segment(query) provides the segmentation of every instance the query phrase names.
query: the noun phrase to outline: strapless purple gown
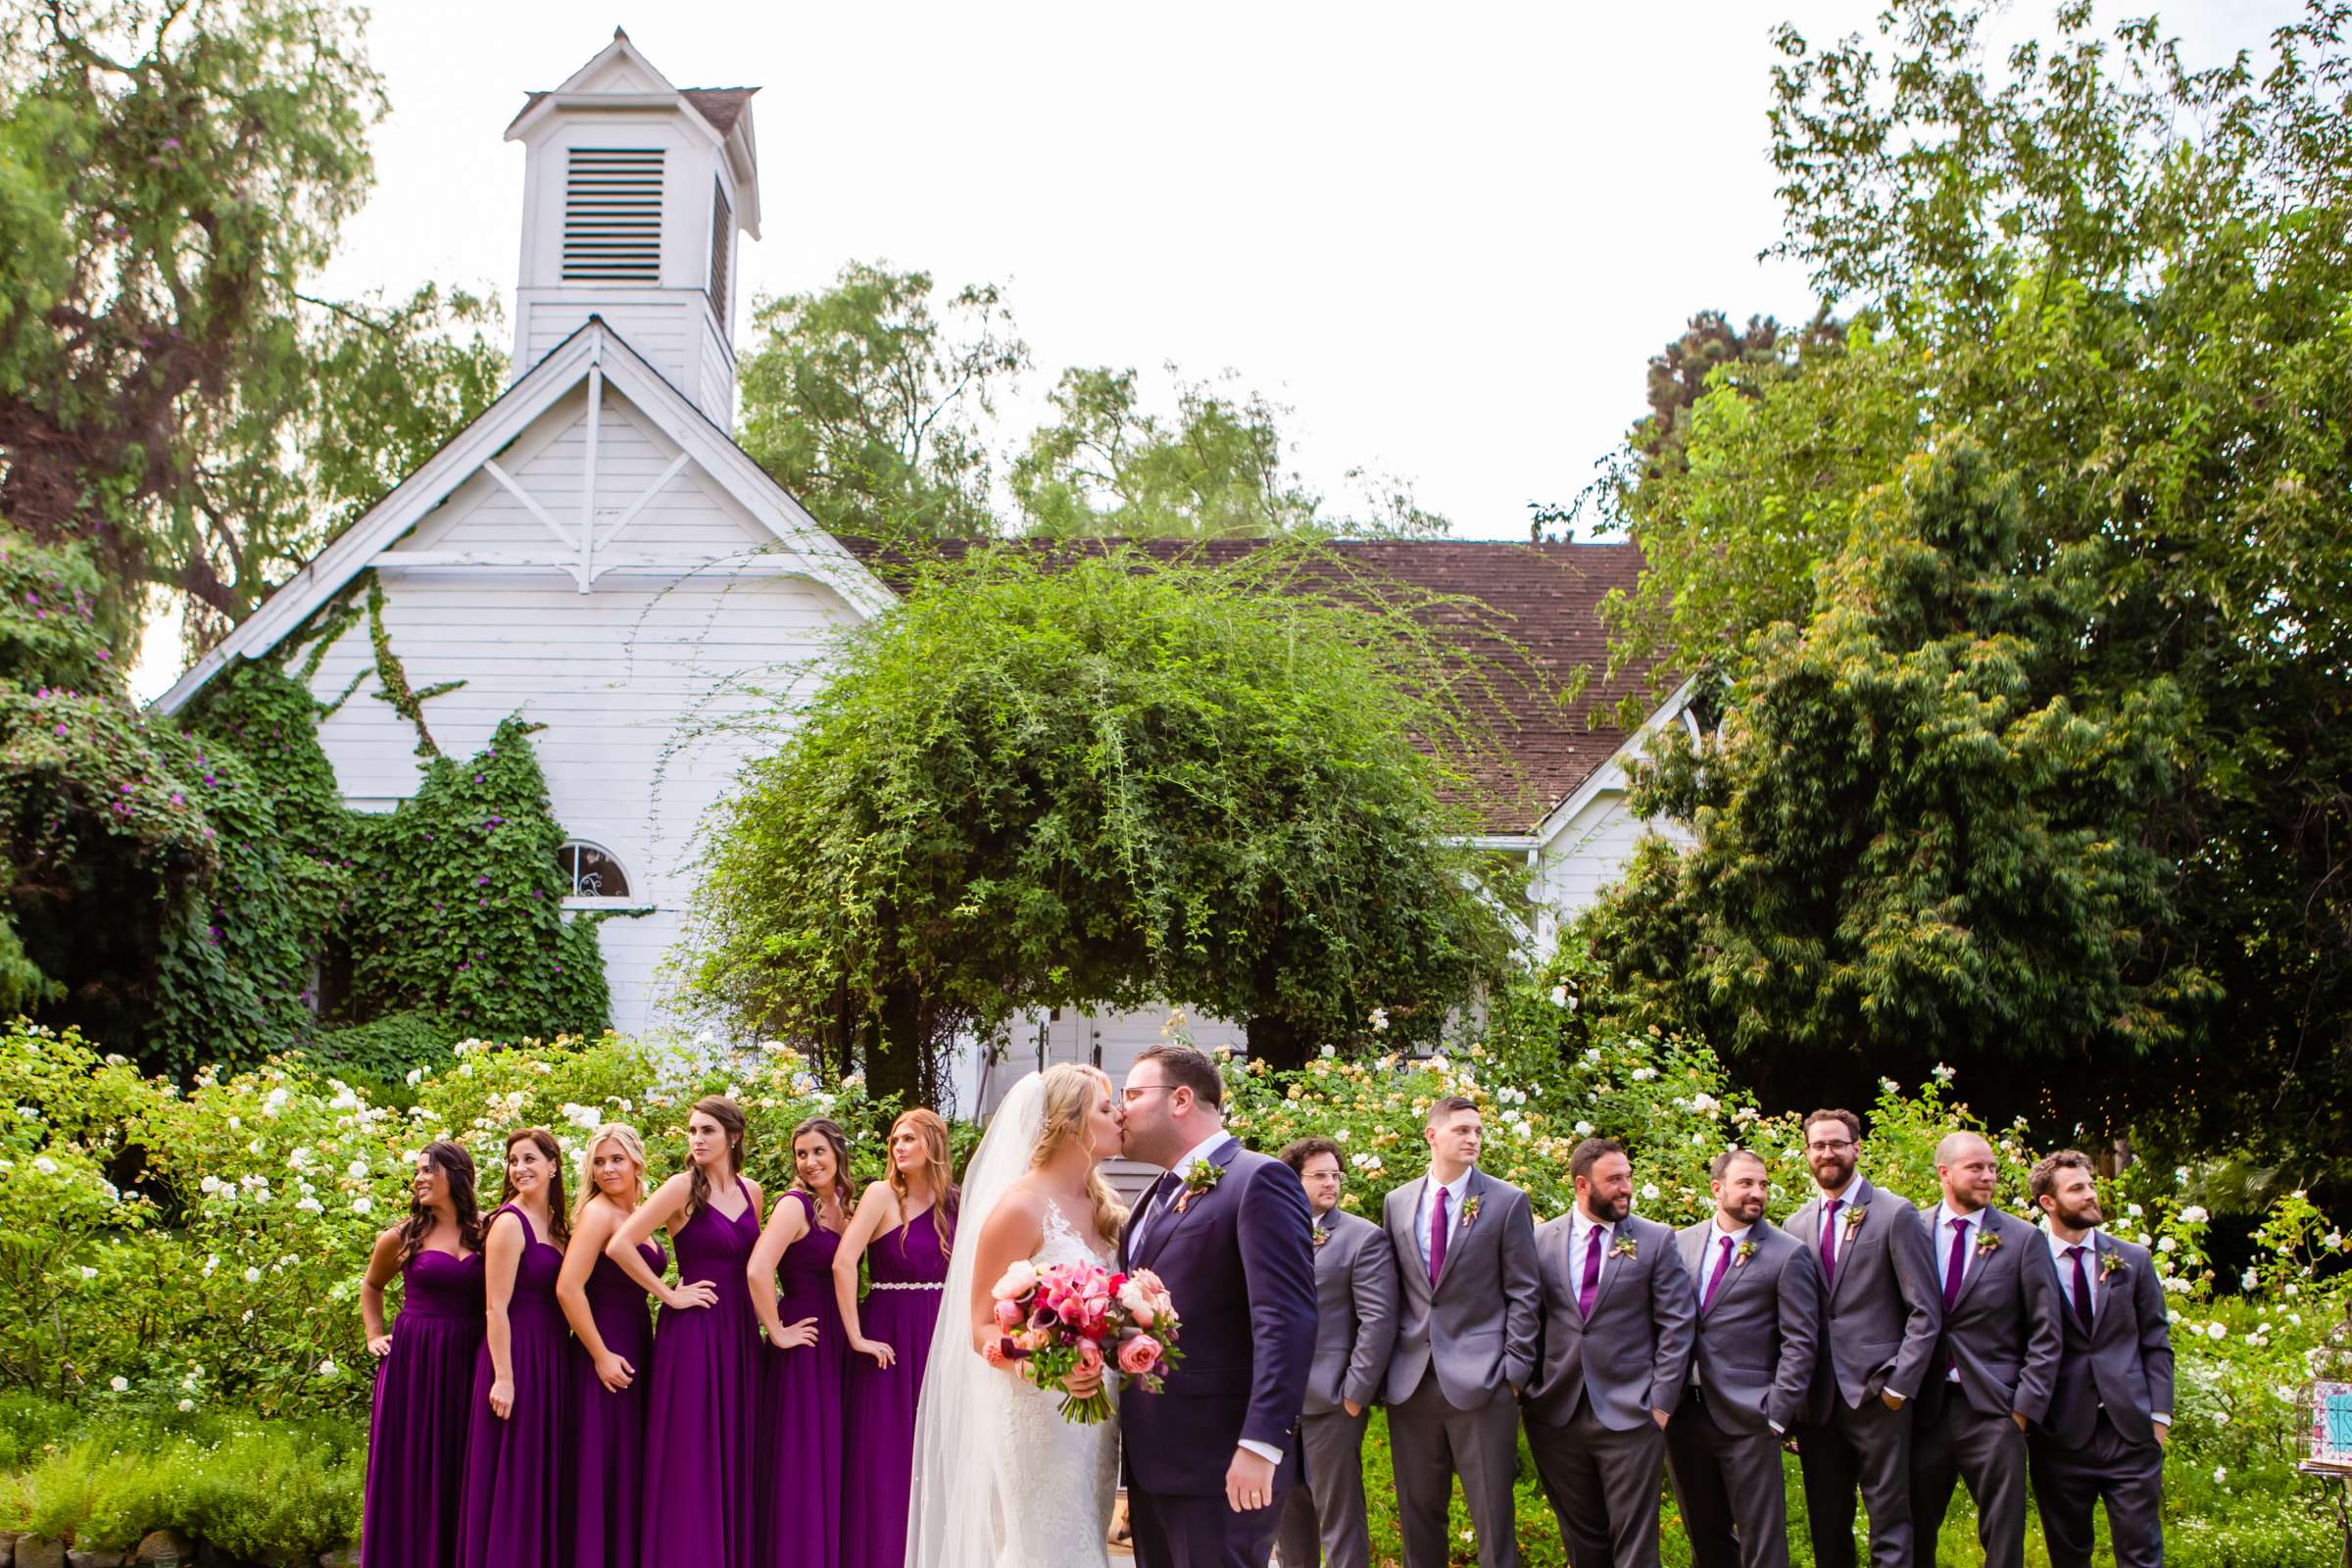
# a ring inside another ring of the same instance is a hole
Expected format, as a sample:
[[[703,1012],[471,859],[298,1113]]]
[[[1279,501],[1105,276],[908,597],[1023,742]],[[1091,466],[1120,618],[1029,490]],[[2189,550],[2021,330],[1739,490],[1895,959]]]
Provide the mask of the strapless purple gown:
[[[746,1268],[760,1233],[760,1214],[747,1187],[745,1209],[732,1219],[706,1204],[673,1233],[680,1282],[710,1281],[717,1294],[712,1306],[661,1310],[654,1342],[654,1371],[646,1408],[640,1562],[647,1568],[753,1568],[754,1481],[752,1400],[759,1326],[746,1286]]]
[[[401,1310],[392,1325],[392,1346],[377,1369],[369,1428],[361,1556],[363,1568],[445,1568],[457,1558],[473,1367],[484,1333],[484,1268],[479,1252],[461,1259],[441,1250],[420,1250],[404,1265]]]
[[[865,1338],[890,1345],[897,1354],[890,1369],[878,1368],[869,1356],[849,1355],[845,1401],[846,1449],[855,1462],[844,1491],[842,1568],[904,1568],[916,1408],[942,1300],[949,1260],[930,1210],[876,1238],[866,1253],[872,1282],[859,1310]]]
[[[761,1510],[760,1568],[834,1568],[841,1560],[841,1503],[844,1445],[842,1414],[847,1341],[833,1286],[832,1267],[841,1238],[817,1224],[813,1196],[796,1188],[783,1200],[801,1202],[808,1217],[808,1232],[786,1250],[779,1269],[779,1313],[786,1326],[808,1317],[817,1318],[818,1338],[813,1346],[785,1349],[767,1344],[760,1349],[758,1427],[760,1436],[758,1481]]]
[[[571,1558],[583,1568],[633,1568],[638,1556],[646,1407],[653,1377],[653,1332],[646,1292],[609,1256],[598,1257],[584,1290],[597,1331],[608,1348],[635,1368],[629,1388],[616,1394],[605,1388],[583,1344],[573,1341],[572,1357],[577,1460],[572,1511]],[[658,1244],[642,1244],[637,1250],[658,1278],[667,1265],[666,1253]]]
[[[568,1328],[555,1294],[564,1251],[539,1236],[519,1209],[505,1204],[485,1223],[485,1238],[505,1214],[523,1228],[524,1245],[508,1306],[514,1406],[503,1421],[491,1411],[488,1400],[496,1371],[486,1342],[476,1352],[463,1501],[464,1524],[458,1558],[461,1568],[556,1568],[567,1562],[568,1499],[576,1479],[570,1456],[573,1399]]]

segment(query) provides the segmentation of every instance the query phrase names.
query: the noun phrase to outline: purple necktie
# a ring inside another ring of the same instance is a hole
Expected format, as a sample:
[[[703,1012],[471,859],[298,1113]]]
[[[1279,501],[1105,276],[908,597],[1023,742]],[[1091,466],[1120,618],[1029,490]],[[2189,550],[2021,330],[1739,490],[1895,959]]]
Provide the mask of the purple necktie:
[[[1965,1273],[1966,1262],[1967,1219],[1955,1218],[1949,1222],[1954,1234],[1947,1264],[1947,1271],[1943,1292],[1943,1303],[1947,1313],[1951,1310],[1960,1293]]]
[[[1701,1308],[1702,1313],[1710,1308],[1712,1300],[1726,1274],[1730,1264],[1734,1240],[1730,1235],[1720,1237],[1721,1249],[1718,1261],[1710,1275],[1702,1298]]]
[[[1438,1281],[1445,1259],[1448,1230],[1447,1221],[1447,1192],[1441,1184],[1437,1189],[1432,1214],[1432,1224],[1429,1245],[1428,1268],[1430,1283],[1434,1287]]]
[[[1595,1298],[1601,1264],[1602,1226],[1595,1225],[1589,1231],[1589,1244],[1578,1300],[1580,1316],[1589,1318]]]
[[[1830,1199],[1825,1208],[1820,1237],[1820,1250],[1825,1285],[1834,1282],[1835,1264],[1835,1220],[1842,1200],[1838,1199]]]
[[[2076,1245],[2066,1250],[2073,1266],[2073,1292],[2076,1314],[2085,1335],[2089,1335],[2093,1326],[2093,1314],[2088,1278],[2082,1256],[2085,1248]]]

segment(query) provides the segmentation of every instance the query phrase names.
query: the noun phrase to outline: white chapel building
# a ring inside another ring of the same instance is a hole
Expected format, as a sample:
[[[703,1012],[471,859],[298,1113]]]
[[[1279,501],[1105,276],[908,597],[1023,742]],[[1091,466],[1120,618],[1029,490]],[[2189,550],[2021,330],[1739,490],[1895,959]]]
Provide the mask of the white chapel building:
[[[868,564],[869,547],[833,536],[734,443],[740,244],[758,238],[760,215],[752,88],[676,88],[617,31],[612,43],[553,91],[533,92],[505,133],[526,158],[512,382],[497,402],[319,553],[158,700],[173,713],[233,661],[267,655],[368,572],[383,593],[385,628],[414,689],[463,682],[425,705],[432,735],[445,755],[470,756],[511,713],[532,720],[578,908],[629,911],[599,926],[616,1028],[629,1033],[686,1024],[668,960],[684,935],[700,831],[747,760],[777,743],[774,730],[735,722],[773,712],[779,681],[809,678],[834,630],[889,612],[896,595]],[[1591,723],[1647,671],[1499,716],[1518,754],[1508,793],[1525,806],[1494,816],[1483,844],[1527,858],[1540,945],[1613,876],[1647,827],[1627,810],[1623,762],[1658,724],[1688,722],[1677,692],[1634,734]],[[1348,544],[1375,570],[1494,607],[1541,673],[1560,678],[1606,662],[1598,600],[1640,571],[1633,547],[1444,541]],[[387,702],[363,700],[376,684],[368,626],[345,629],[310,677],[321,699],[361,685],[320,723],[319,738],[349,804],[388,810],[419,784],[416,729]],[[1160,1033],[1162,1013],[1040,1018],[1016,1033],[1012,1060],[958,1069],[959,1106],[991,1104],[1009,1075],[1049,1060],[1094,1059],[1116,1073]],[[1196,1018],[1196,1040],[1246,1046],[1238,1028]]]

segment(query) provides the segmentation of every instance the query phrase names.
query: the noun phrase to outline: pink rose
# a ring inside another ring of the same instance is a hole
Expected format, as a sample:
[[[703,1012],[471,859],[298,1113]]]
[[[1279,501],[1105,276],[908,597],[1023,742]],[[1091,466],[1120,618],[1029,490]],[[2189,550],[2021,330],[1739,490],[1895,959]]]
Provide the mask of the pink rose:
[[[1019,1298],[1038,1286],[1038,1274],[1033,1264],[1026,1260],[1017,1260],[1006,1269],[992,1291],[992,1296],[1001,1299]]]
[[[1120,1371],[1131,1376],[1140,1376],[1150,1373],[1157,1363],[1161,1352],[1161,1345],[1150,1335],[1136,1335],[1125,1340],[1117,1349],[1117,1364]]]
[[[1081,1341],[1076,1352],[1078,1366],[1082,1371],[1091,1372],[1099,1371],[1103,1363],[1103,1357],[1098,1346],[1090,1342]]]
[[[1140,1303],[1130,1307],[1130,1316],[1138,1328],[1152,1328],[1155,1320],[1155,1314],[1148,1303]]]
[[[995,1320],[1000,1328],[1008,1331],[1019,1326],[1023,1315],[1017,1300],[1002,1299],[995,1302]]]

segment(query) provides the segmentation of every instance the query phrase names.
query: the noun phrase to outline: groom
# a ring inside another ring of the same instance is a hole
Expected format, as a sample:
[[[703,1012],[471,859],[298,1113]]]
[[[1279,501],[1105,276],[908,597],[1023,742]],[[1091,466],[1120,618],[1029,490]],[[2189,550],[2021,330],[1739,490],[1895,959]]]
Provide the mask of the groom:
[[[1156,1395],[1125,1387],[1120,1401],[1133,1546],[1143,1568],[1265,1568],[1286,1492],[1303,1482],[1299,1422],[1318,1324],[1309,1207],[1298,1176],[1274,1158],[1246,1151],[1223,1127],[1221,1080],[1213,1060],[1194,1047],[1170,1044],[1146,1050],[1128,1075],[1118,1111],[1125,1155],[1168,1170],[1135,1211],[1121,1239],[1121,1267],[1152,1270],[1169,1288],[1179,1316],[1181,1363]]]

